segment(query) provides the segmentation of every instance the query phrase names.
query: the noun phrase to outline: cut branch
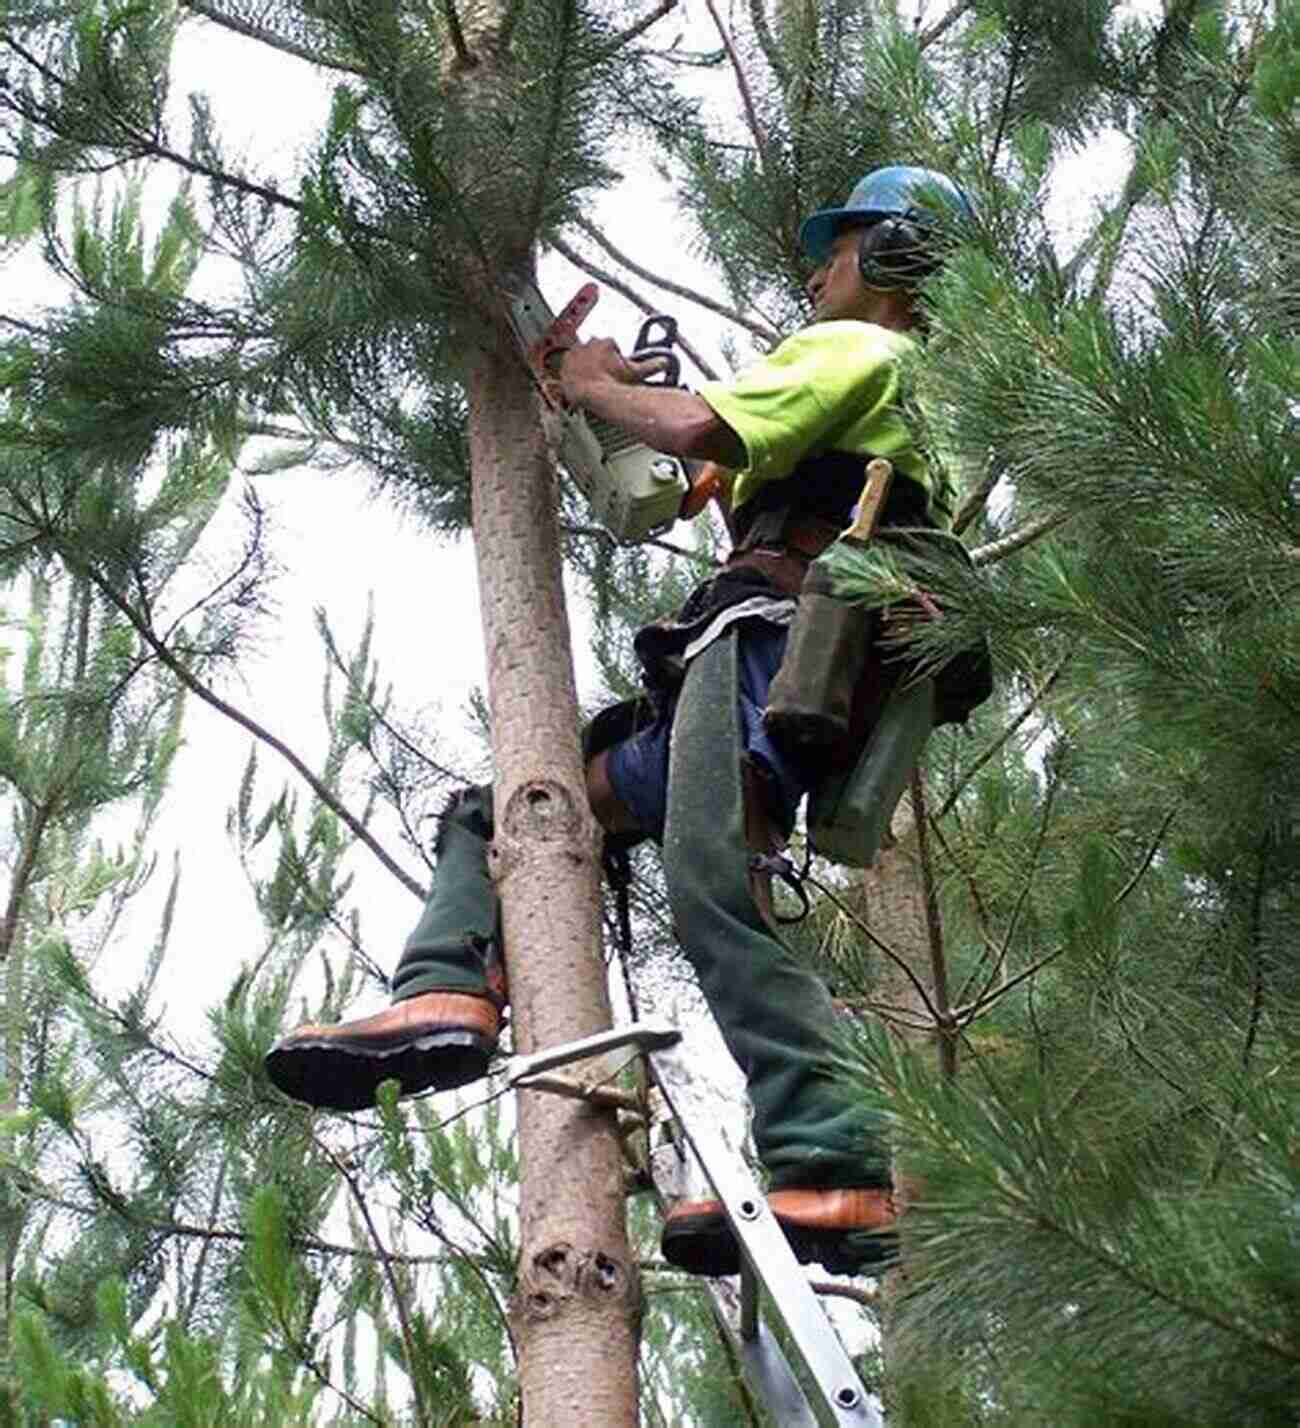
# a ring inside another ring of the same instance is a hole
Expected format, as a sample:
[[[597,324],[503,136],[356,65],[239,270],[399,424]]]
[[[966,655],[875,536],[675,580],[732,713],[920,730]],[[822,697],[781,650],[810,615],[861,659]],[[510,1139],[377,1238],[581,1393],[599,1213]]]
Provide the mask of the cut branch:
[[[953,520],[953,533],[959,536],[984,509],[991,493],[1000,480],[1003,473],[1000,468],[993,466],[988,470],[975,489],[958,510]]]
[[[978,567],[995,563],[1015,551],[1025,547],[1066,522],[1075,513],[1066,511],[1042,517],[1013,532],[1007,536],[975,548],[970,553],[972,563]]]

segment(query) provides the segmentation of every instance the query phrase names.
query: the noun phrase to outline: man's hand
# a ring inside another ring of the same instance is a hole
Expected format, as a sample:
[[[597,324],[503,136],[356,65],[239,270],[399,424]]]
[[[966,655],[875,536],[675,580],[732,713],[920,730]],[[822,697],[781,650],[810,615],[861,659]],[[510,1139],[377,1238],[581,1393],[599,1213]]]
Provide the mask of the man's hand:
[[[653,450],[687,458],[710,460],[737,469],[746,465],[745,449],[737,436],[703,399],[681,388],[644,384],[645,378],[664,369],[661,356],[644,361],[627,360],[609,338],[577,343],[565,351],[559,373],[559,386],[566,402],[620,427]]]
[[[662,358],[654,358],[644,362],[630,361],[623,357],[616,343],[609,339],[596,339],[586,342],[577,342],[563,354],[560,370],[560,384],[564,399],[573,405],[584,406],[593,391],[609,384],[635,385],[663,370],[665,365]]]

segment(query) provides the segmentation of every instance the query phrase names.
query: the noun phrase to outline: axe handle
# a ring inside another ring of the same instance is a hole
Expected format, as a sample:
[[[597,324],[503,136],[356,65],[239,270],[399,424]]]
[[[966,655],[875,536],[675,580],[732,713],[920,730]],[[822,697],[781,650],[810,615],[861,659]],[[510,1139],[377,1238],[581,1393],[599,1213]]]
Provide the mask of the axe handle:
[[[883,506],[894,477],[894,468],[890,462],[881,458],[874,458],[866,466],[866,477],[853,523],[844,533],[844,537],[867,543],[874,536]]]

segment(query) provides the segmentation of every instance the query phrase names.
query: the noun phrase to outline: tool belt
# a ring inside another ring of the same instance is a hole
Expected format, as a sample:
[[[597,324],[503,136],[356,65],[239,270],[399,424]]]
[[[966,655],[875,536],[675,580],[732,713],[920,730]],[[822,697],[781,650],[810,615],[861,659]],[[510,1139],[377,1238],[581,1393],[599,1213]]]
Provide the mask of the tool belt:
[[[893,613],[845,601],[836,595],[831,577],[816,559],[841,536],[850,519],[847,511],[842,521],[770,504],[751,518],[727,568],[754,569],[798,601],[784,660],[771,686],[763,723],[776,745],[803,762],[834,770],[852,762],[879,715],[887,697],[907,672],[906,660],[882,653],[880,632]],[[986,644],[949,662],[936,676],[935,723],[960,722],[991,692],[991,670]],[[876,539],[910,544],[943,542],[966,554],[957,539],[933,527],[926,517],[926,493],[917,483],[905,478],[895,480],[880,519]],[[856,472],[859,492],[863,465],[857,458]]]

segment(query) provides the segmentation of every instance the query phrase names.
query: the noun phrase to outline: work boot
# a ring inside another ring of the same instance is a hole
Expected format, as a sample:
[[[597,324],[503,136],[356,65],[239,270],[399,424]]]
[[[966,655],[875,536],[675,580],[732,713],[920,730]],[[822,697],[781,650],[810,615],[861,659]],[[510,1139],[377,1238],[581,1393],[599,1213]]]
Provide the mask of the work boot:
[[[392,979],[394,1005],[370,1017],[333,1025],[310,1024],[298,1028],[275,1044],[265,1058],[269,1077],[283,1093],[315,1107],[346,1111],[372,1107],[378,1086],[386,1079],[397,1079],[403,1095],[455,1088],[484,1075],[496,1046],[507,990],[501,957],[498,901],[487,868],[487,850],[493,834],[491,788],[484,786],[460,790],[450,798],[442,816],[436,848],[437,865],[430,895]]]
[[[502,1002],[489,994],[431,991],[400,1001],[372,1016],[333,1025],[306,1024],[278,1041],[264,1059],[269,1077],[281,1092],[316,1108],[353,1112],[373,1106],[380,1083],[396,1078],[403,1096],[427,1090],[448,1090],[482,1077],[497,1046]]]
[[[800,1263],[817,1262],[832,1274],[878,1274],[891,1267],[897,1258],[897,1236],[894,1229],[898,1212],[891,1189],[885,1187],[825,1189],[789,1188],[770,1191],[766,1199]],[[740,1246],[731,1229],[720,1199],[679,1202],[666,1217],[661,1240],[662,1253],[667,1262],[687,1273],[716,1277],[739,1274],[741,1262]]]

